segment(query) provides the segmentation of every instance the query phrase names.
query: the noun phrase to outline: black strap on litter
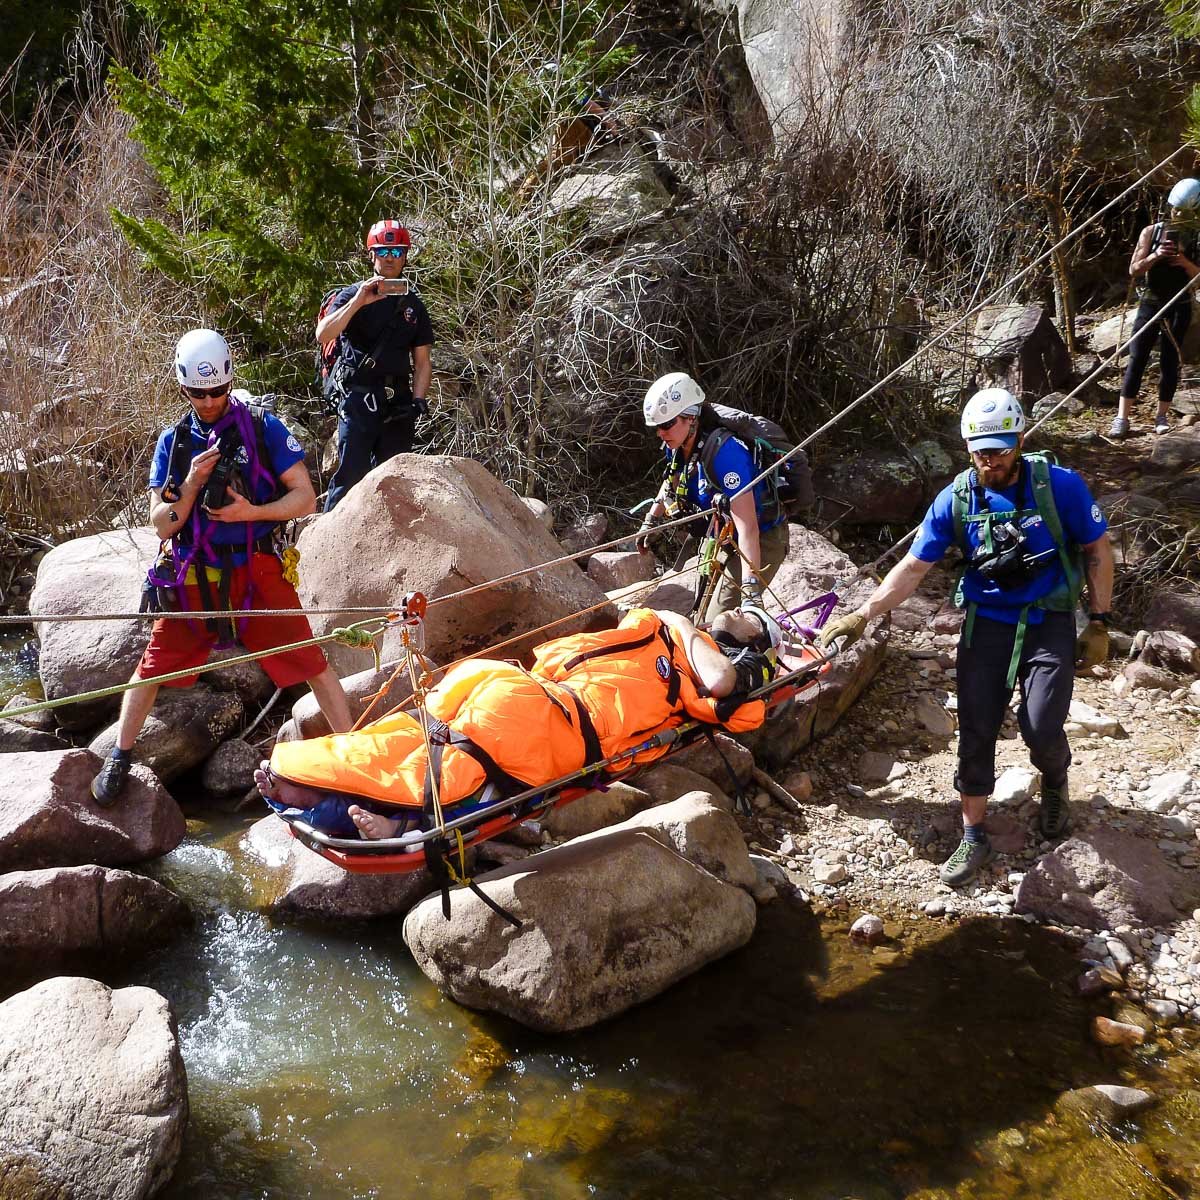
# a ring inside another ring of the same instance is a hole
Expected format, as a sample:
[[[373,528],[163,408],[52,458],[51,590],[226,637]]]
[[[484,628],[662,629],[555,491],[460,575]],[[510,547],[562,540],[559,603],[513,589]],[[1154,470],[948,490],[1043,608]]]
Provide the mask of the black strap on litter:
[[[588,765],[600,762],[604,757],[600,741],[590,714],[576,692],[565,684],[558,685],[569,695],[573,702],[576,710],[579,731],[583,740],[585,752],[584,763]]]
[[[466,885],[487,907],[514,927],[519,930],[523,928],[523,922],[513,914],[509,912],[485,893],[473,879],[465,879]],[[448,899],[444,908],[448,916]]]
[[[731,797],[736,811],[748,816],[752,811],[747,791],[742,786],[736,774],[716,738],[716,731],[709,727],[704,727],[703,732],[719,756],[728,774],[732,787]]]

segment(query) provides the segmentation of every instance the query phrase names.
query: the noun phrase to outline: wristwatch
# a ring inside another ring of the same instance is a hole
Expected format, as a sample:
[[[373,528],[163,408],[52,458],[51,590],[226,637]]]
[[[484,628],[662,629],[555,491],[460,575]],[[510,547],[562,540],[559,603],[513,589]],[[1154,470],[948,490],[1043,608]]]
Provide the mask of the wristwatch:
[[[1107,628],[1111,625],[1111,619],[1112,615],[1110,611],[1100,612],[1095,612],[1089,611],[1088,615],[1089,621],[1100,622]]]

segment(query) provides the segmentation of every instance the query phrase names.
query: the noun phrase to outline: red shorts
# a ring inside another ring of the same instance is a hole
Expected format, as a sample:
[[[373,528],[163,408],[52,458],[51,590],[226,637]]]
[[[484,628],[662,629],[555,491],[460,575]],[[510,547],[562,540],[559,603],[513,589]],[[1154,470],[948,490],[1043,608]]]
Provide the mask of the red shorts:
[[[172,618],[155,621],[149,642],[134,674],[144,679],[205,664],[219,636],[199,621]],[[299,616],[253,617],[237,621],[241,641],[247,652],[257,652],[313,637],[307,617]],[[250,562],[251,609],[300,608],[296,590],[283,578],[281,562],[271,554],[254,553]],[[315,678],[327,669],[327,661],[320,646],[310,646],[265,657],[258,661],[277,687],[286,687]],[[233,567],[229,595],[233,603],[239,603],[247,585],[247,567]],[[187,608],[203,611],[199,587],[187,585]],[[197,674],[171,681],[163,686],[186,687],[196,682]]]

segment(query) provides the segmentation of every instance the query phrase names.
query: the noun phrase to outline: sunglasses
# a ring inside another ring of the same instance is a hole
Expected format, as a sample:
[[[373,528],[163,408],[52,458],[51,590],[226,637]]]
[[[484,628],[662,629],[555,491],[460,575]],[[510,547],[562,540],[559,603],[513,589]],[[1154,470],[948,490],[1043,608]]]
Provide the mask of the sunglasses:
[[[670,420],[663,423],[657,424],[654,427],[655,430],[661,432],[669,430],[676,424],[680,417],[677,415]]]
[[[230,389],[230,383],[208,388],[184,387],[185,393],[192,399],[198,400],[207,399],[215,399],[227,394]]]
[[[995,458],[1007,458],[1015,453],[1015,447],[1003,449],[995,448],[970,451],[975,457],[989,461]]]
[[[406,247],[398,246],[386,247],[388,246],[376,246],[371,248],[371,253],[378,258],[388,258],[386,257],[400,258],[405,257],[408,251]]]

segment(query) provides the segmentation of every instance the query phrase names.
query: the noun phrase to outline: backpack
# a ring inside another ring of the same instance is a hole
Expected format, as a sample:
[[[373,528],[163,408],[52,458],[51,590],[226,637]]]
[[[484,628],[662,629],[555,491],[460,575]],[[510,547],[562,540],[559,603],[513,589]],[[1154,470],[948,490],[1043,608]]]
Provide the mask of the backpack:
[[[340,335],[334,339],[320,344],[315,355],[315,366],[316,372],[314,383],[323,398],[328,402],[330,398],[331,380],[334,370],[342,356],[343,347]],[[342,289],[334,288],[324,296],[319,307],[316,320],[317,326],[328,315],[333,301]]]
[[[775,520],[782,514],[789,518],[797,518],[811,508],[815,500],[811,471],[804,450],[798,450],[775,421],[728,406],[706,402],[702,414],[702,429],[715,419],[715,427],[705,433],[700,459],[708,480],[714,480],[714,460],[720,448],[729,436],[735,436],[750,448],[756,469],[760,471],[791,454],[778,470],[769,475],[765,481],[771,488],[770,501],[764,510],[764,519]]]

